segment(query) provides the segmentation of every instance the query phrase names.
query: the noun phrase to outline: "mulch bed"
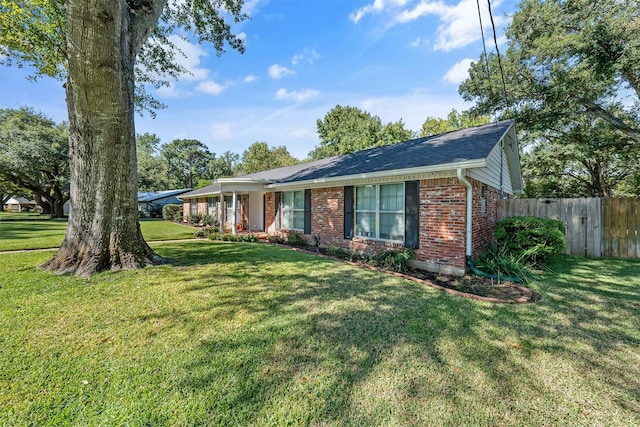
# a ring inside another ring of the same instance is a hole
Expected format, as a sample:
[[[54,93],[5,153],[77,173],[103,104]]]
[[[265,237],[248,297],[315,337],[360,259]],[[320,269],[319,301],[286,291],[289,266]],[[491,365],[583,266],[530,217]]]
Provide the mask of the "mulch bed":
[[[400,273],[358,262],[345,261],[331,256],[321,248],[301,248],[301,250],[374,270],[397,276],[441,290],[450,294],[482,301],[497,303],[526,303],[538,301],[542,298],[540,294],[518,284],[470,275],[460,276],[445,275],[417,269],[412,269],[404,273]]]

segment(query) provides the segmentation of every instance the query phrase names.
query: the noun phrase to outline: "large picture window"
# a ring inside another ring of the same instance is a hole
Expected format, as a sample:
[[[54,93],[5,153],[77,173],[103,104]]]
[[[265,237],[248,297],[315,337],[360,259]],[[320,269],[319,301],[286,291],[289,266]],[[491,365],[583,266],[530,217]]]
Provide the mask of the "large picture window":
[[[384,240],[404,241],[405,229],[405,187],[404,183],[372,185],[355,187],[355,236]]]
[[[304,220],[305,206],[304,191],[282,192],[282,228],[303,231],[304,229]]]

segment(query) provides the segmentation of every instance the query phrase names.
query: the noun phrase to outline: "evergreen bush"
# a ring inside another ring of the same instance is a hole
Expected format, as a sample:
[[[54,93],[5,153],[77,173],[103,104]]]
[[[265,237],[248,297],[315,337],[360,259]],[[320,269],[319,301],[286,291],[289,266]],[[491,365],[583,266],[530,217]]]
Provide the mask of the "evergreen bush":
[[[543,259],[549,255],[561,253],[566,249],[565,229],[564,224],[558,220],[528,216],[510,217],[497,222],[495,232],[496,243],[498,248],[503,249],[519,258],[521,257],[524,261],[535,263]]]
[[[169,221],[182,221],[183,217],[183,206],[178,204],[167,204],[162,207],[162,218]]]

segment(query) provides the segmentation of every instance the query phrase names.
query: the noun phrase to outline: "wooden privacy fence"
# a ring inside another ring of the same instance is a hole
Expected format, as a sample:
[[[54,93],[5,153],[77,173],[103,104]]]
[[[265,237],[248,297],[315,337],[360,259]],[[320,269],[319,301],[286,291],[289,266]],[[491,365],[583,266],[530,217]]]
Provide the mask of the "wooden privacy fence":
[[[566,253],[579,256],[640,258],[640,198],[573,198],[571,199],[510,199],[498,201],[497,220],[512,216],[533,216],[560,220],[565,224],[567,245]]]

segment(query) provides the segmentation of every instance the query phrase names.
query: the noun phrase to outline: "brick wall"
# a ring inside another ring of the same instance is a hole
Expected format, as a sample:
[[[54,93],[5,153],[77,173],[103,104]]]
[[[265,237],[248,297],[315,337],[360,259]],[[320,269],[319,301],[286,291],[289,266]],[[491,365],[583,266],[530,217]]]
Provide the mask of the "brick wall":
[[[472,203],[473,207],[472,236],[472,255],[474,258],[489,250],[494,242],[494,238],[493,234],[497,217],[497,202],[500,198],[500,194],[499,190],[471,179],[473,191],[473,199]],[[483,187],[486,201],[484,214],[482,211],[482,199]]]
[[[278,231],[275,226],[275,192],[269,192],[265,194],[265,229],[268,233],[273,234],[277,233]]]
[[[332,245],[345,246],[344,233],[344,194],[343,187],[330,187],[332,188],[313,189],[311,192],[311,236],[316,235],[320,237],[320,244],[324,246]]]
[[[416,261],[424,263],[421,267],[439,271],[459,274],[465,271],[465,250],[466,188],[455,178],[441,178],[443,179],[424,180],[420,181],[420,197],[419,220],[420,225],[419,248],[416,252]]]

